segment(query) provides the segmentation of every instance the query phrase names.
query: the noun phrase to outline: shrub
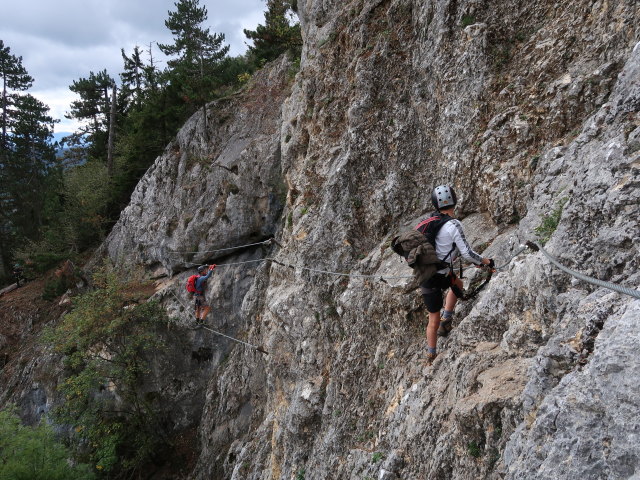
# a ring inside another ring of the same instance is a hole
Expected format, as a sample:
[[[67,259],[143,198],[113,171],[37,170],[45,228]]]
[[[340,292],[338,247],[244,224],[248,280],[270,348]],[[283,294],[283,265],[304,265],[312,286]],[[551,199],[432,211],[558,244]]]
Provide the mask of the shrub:
[[[384,459],[384,454],[381,452],[375,452],[372,457],[372,463],[376,463]]]
[[[54,411],[55,421],[74,427],[76,434],[72,440],[81,459],[93,462],[99,470],[116,475],[123,472],[136,473],[164,445],[151,397],[144,396],[139,387],[145,376],[150,372],[148,356],[162,347],[155,328],[166,321],[165,313],[158,304],[151,302],[134,304],[134,291],[142,286],[136,274],[130,281],[121,279],[122,273],[105,266],[94,278],[95,289],[74,299],[74,308],[55,329],[46,332],[44,340],[52,345],[57,352],[65,355],[65,365],[69,374],[59,387],[65,399],[64,404]]]
[[[476,22],[474,17],[469,15],[463,15],[461,20],[461,24],[462,28],[475,24]]]
[[[549,214],[544,216],[540,225],[534,229],[542,245],[545,245],[555,231],[559,223],[564,206],[567,202],[568,198],[564,196],[558,203],[556,208]]]
[[[87,464],[69,465],[70,452],[64,445],[56,440],[53,429],[44,422],[33,428],[22,425],[19,418],[15,413],[15,409],[11,408],[0,411],[0,480],[90,480],[96,478]]]
[[[475,442],[472,442],[468,443],[467,448],[469,455],[475,458],[479,458],[482,454],[480,446]]]
[[[44,286],[44,290],[41,297],[45,300],[52,300],[60,296],[66,292],[69,287],[65,278],[60,278],[54,277],[49,280],[47,280]]]

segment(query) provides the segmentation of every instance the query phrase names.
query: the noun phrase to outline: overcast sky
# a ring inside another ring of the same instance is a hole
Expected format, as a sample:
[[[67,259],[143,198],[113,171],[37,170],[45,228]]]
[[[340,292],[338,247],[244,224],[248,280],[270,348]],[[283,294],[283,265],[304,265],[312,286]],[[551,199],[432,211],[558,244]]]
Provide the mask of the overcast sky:
[[[68,90],[73,81],[105,69],[118,81],[122,68],[121,47],[129,56],[136,45],[146,50],[151,42],[173,43],[173,37],[164,24],[169,11],[175,11],[175,0],[3,0],[0,12],[0,37],[13,55],[22,57],[23,65],[35,80],[33,86],[28,92],[49,106],[51,116],[62,121],[55,126],[55,134],[74,131],[76,124],[64,118],[71,102],[78,97]],[[231,55],[239,55],[246,51],[248,41],[243,32],[244,28],[254,29],[260,23],[264,23],[265,0],[200,0],[200,5],[207,7],[208,21],[202,26],[210,28],[211,33],[224,33]],[[163,56],[153,43],[154,61]]]

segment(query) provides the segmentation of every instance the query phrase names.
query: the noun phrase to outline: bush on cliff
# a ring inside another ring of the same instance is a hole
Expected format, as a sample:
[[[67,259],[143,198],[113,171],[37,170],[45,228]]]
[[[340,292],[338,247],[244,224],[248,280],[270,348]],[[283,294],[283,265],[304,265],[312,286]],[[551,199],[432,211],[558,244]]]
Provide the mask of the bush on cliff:
[[[161,451],[165,444],[153,401],[158,397],[143,391],[144,378],[150,373],[149,357],[163,347],[156,328],[166,321],[165,313],[156,302],[136,303],[141,300],[134,292],[145,291],[136,274],[131,280],[123,280],[120,273],[106,266],[94,278],[95,289],[74,299],[74,310],[65,316],[59,325],[45,334],[45,340],[53,346],[54,350],[65,355],[66,378],[59,387],[65,402],[53,412],[56,422],[73,427],[75,433],[70,440],[79,459],[93,463],[97,469],[113,478],[139,471]]]
[[[23,426],[13,408],[0,411],[0,480],[90,480],[96,478],[87,464],[71,465],[68,460],[70,456],[69,450],[56,439],[52,428],[44,422],[35,427]]]

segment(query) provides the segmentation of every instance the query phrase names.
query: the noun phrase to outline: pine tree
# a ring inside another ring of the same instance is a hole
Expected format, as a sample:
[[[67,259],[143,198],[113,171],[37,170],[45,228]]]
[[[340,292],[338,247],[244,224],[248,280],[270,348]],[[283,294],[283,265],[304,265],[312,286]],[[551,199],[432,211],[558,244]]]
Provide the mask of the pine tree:
[[[175,38],[175,44],[158,44],[161,51],[171,57],[177,57],[168,61],[170,84],[177,87],[177,92],[185,104],[193,106],[190,113],[202,106],[205,111],[204,119],[206,123],[206,102],[212,99],[214,95],[214,90],[221,85],[217,73],[220,61],[225,57],[229,50],[229,45],[223,46],[224,34],[211,34],[209,29],[201,26],[207,19],[207,8],[199,6],[199,0],[179,0],[175,5],[178,10],[169,13],[169,18],[164,22]]]
[[[0,39],[0,72],[3,81],[2,98],[2,134],[0,149],[0,260],[4,266],[4,270],[8,271],[15,249],[29,239],[36,239],[44,222],[43,207],[49,186],[48,181],[50,172],[55,166],[55,151],[51,142],[53,131],[54,121],[48,114],[48,107],[31,95],[20,93],[32,87],[33,79],[22,65],[22,58],[13,55]]]
[[[69,89],[80,96],[81,99],[71,102],[71,110],[67,115],[68,118],[75,118],[81,120],[91,119],[93,131],[99,129],[101,124],[105,123],[103,116],[109,111],[108,104],[109,89],[114,80],[104,70],[96,74],[90,71],[89,77],[75,80]]]
[[[86,151],[88,158],[96,160],[105,160],[110,178],[114,174],[114,150],[116,119],[118,107],[117,102],[117,88],[114,80],[108,75],[107,71],[103,70],[97,74],[90,72],[89,78],[82,78],[76,81],[69,87],[71,91],[78,94],[81,98],[71,103],[71,111],[67,113],[66,117],[87,121],[85,128],[69,139],[70,143],[78,149]]]
[[[3,206],[10,215],[12,225],[20,237],[35,238],[42,223],[42,208],[49,170],[55,166],[55,150],[51,143],[54,121],[48,114],[49,108],[30,94],[16,97],[15,105],[16,111],[10,134],[10,150],[3,165],[3,192],[6,201]]]
[[[49,187],[49,174],[56,167],[55,158],[55,149],[51,142],[54,121],[48,114],[49,108],[30,94],[15,96],[13,116],[8,136],[8,148],[4,156],[0,171],[0,202],[3,213],[0,223],[0,250],[3,250],[3,260],[7,265],[15,247],[22,245],[27,240],[38,239],[40,229],[46,220],[43,214],[43,208]]]
[[[128,203],[131,192],[143,174],[170,141],[179,127],[184,121],[182,106],[177,107],[178,101],[174,86],[172,91],[168,82],[168,75],[161,75],[153,61],[150,46],[148,52],[148,64],[143,61],[143,53],[137,46],[129,57],[122,51],[124,70],[121,74],[122,84],[118,101],[123,114],[118,118],[119,137],[115,147],[117,168],[113,180],[112,191],[113,195],[109,209],[109,215],[115,218]]]
[[[124,49],[120,49],[124,64],[124,72],[120,73],[121,82],[121,92],[123,99],[127,104],[130,102],[134,104],[136,108],[140,108],[142,103],[144,94],[145,72],[145,66],[141,58],[140,47],[136,46],[130,58],[126,55]]]
[[[22,57],[16,57],[10,53],[10,48],[4,45],[4,41],[0,40],[0,74],[2,77],[2,96],[1,100],[2,118],[2,136],[0,140],[0,153],[4,153],[8,147],[8,133],[9,125],[11,121],[11,109],[13,108],[17,92],[29,89],[33,83],[33,79],[22,65]]]
[[[260,25],[253,31],[245,29],[244,32],[248,39],[253,40],[253,46],[249,47],[249,52],[257,66],[261,67],[264,63],[275,59],[285,52],[290,52],[295,56],[299,58],[302,44],[300,24],[293,21],[292,13],[297,10],[297,2],[285,0],[268,0],[265,15],[265,25]]]

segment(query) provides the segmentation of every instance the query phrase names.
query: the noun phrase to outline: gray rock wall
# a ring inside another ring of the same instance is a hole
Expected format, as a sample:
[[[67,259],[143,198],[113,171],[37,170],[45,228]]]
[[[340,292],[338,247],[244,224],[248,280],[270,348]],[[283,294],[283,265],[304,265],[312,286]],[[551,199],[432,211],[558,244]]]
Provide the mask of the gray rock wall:
[[[248,244],[263,240],[275,233],[286,195],[286,189],[280,174],[280,110],[282,102],[289,92],[292,74],[290,62],[284,60],[255,76],[244,91],[208,105],[206,128],[202,111],[194,115],[179,132],[174,142],[169,145],[137,185],[130,202],[104,244],[108,256],[114,260],[144,264],[158,276],[182,271],[186,268],[224,256],[223,252],[213,252],[231,245]]]
[[[264,73],[244,95],[256,100],[213,104],[207,134],[197,114],[142,181],[105,247],[112,257],[141,262],[157,273],[176,274],[192,262],[231,262],[274,256],[280,262],[320,270],[394,276],[411,274],[403,263],[385,247],[391,236],[429,211],[430,188],[444,182],[455,184],[462,196],[459,212],[474,248],[502,263],[526,240],[532,240],[545,217],[557,211],[558,224],[549,230],[548,250],[573,269],[638,289],[639,236],[640,13],[636,2],[511,2],[366,0],[297,2],[305,41],[300,71],[291,85],[283,81],[286,64]],[[424,365],[426,313],[417,292],[404,293],[408,280],[336,276],[267,262],[236,268],[212,289],[212,296],[230,295],[217,321],[231,315],[235,322],[214,324],[268,350],[269,355],[211,338],[212,349],[230,352],[210,373],[199,430],[199,459],[190,478],[271,479],[380,479],[575,478],[631,478],[640,471],[636,445],[638,408],[631,392],[640,381],[632,352],[639,302],[574,280],[552,267],[539,252],[517,256],[475,300],[457,306],[454,332],[439,342],[440,355],[432,366]],[[263,238],[274,232],[283,247],[242,257],[199,254],[177,257],[167,252],[189,245],[195,251],[230,247]],[[170,291],[181,292],[187,271],[168,278],[162,297],[169,312],[181,309]]]

